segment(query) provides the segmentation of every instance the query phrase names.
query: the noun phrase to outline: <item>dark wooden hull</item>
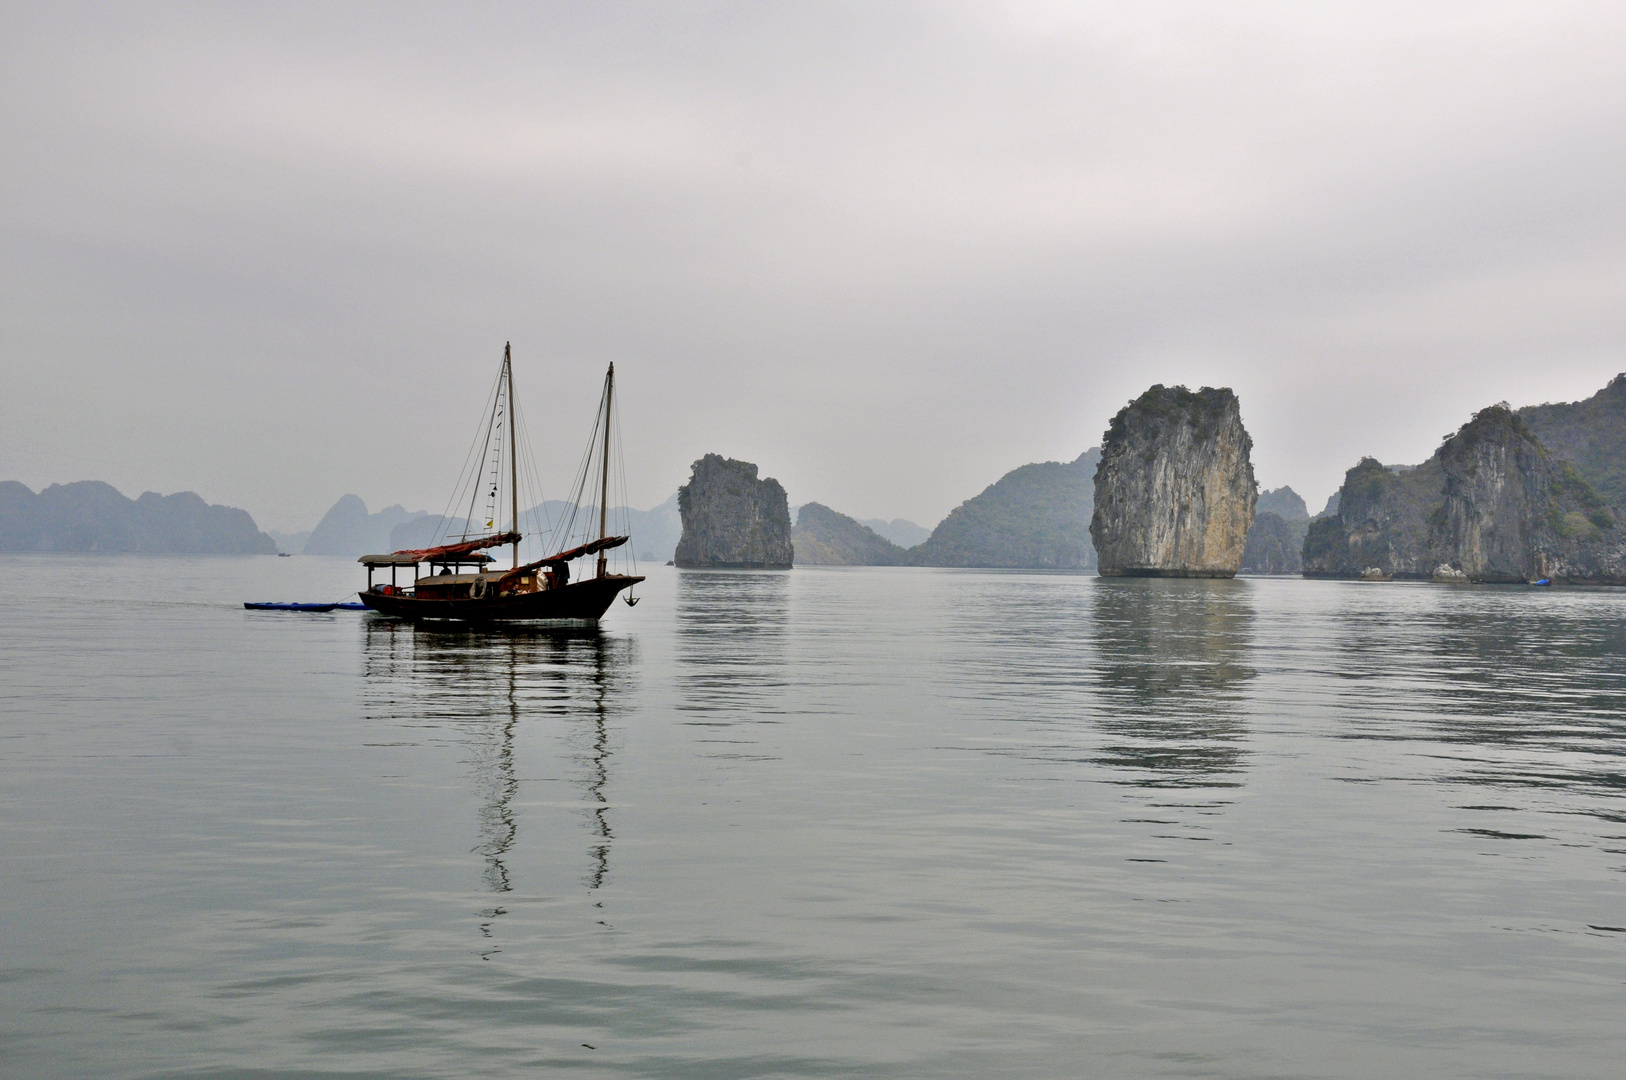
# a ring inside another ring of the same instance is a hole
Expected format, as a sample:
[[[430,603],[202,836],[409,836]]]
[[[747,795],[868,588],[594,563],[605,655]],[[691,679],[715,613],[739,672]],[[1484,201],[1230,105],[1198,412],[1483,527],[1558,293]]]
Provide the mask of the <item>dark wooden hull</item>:
[[[413,620],[450,620],[470,622],[521,621],[595,622],[603,616],[622,590],[644,580],[643,576],[609,575],[602,578],[587,578],[567,584],[560,588],[516,595],[473,599],[421,599],[410,596],[362,592],[359,598],[367,607],[384,615]]]

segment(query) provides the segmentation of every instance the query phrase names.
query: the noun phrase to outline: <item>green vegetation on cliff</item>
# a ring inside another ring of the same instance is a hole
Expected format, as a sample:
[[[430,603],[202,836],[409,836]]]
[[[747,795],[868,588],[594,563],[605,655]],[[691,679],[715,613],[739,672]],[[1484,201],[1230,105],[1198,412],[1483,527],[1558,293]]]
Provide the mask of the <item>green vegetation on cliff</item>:
[[[1301,552],[1305,576],[1358,578],[1366,567],[1378,567],[1396,577],[1430,578],[1436,565],[1429,550],[1431,531],[1444,506],[1445,477],[1437,456],[1417,467],[1389,467],[1368,456],[1348,471],[1338,495],[1339,511],[1311,521]]]
[[[1573,464],[1580,475],[1609,503],[1615,506],[1626,507],[1626,374],[1620,374],[1591,398],[1579,402],[1537,405],[1519,409],[1517,415],[1550,453]]]

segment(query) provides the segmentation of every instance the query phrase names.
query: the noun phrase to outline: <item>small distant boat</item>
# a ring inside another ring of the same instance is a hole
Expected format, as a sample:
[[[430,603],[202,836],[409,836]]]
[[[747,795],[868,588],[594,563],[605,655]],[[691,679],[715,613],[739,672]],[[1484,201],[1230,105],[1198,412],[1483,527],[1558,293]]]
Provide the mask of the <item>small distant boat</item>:
[[[605,552],[629,543],[629,535],[609,535],[607,528],[613,426],[614,364],[608,366],[595,430],[570,504],[580,507],[590,477],[589,466],[594,455],[599,455],[597,537],[546,557],[520,564],[518,416],[514,401],[511,352],[507,344],[485,429],[490,461],[507,461],[507,476],[496,468],[473,492],[488,492],[491,508],[486,528],[495,528],[499,506],[509,511],[509,529],[431,547],[362,556],[358,561],[368,568],[368,586],[360,595],[363,605],[383,615],[412,620],[598,622],[623,591],[644,580],[642,576],[610,572]],[[485,549],[512,545],[511,566],[494,570]],[[571,562],[596,554],[596,572],[572,579]],[[374,583],[374,572],[388,568],[390,584]],[[411,585],[397,584],[397,573],[410,570]],[[629,606],[637,601],[629,594],[625,599]],[[505,486],[508,499],[498,498]]]
[[[1550,586],[1551,582],[1549,578],[1545,578],[1545,577],[1534,581],[1530,583],[1535,586]]]
[[[337,603],[254,602],[244,602],[244,608],[250,610],[300,611],[307,612],[329,612],[340,606],[358,607],[362,605],[341,605]]]
[[[285,558],[287,557],[291,557],[291,553],[285,552],[279,552],[277,556]]]

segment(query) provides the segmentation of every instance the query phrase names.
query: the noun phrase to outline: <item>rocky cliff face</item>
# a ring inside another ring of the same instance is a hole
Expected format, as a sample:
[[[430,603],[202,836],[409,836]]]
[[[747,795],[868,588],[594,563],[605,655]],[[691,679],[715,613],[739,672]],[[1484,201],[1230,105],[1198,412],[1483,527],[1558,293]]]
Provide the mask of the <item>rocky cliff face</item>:
[[[796,565],[899,565],[904,561],[904,550],[858,521],[817,503],[809,503],[800,507],[792,534]]]
[[[777,479],[759,479],[757,465],[709,454],[694,463],[690,482],[679,489],[678,499],[683,532],[673,556],[678,567],[727,567],[789,569],[794,559],[787,495]]]
[[[1117,414],[1107,431],[1095,480],[1094,514],[1090,526],[1102,576],[1231,577],[1239,570],[1248,532],[1254,519],[1257,490],[1250,461],[1251,439],[1242,425],[1238,400],[1230,389],[1204,388],[1198,392],[1156,385]]]
[[[1626,580],[1622,559],[1620,530],[1604,500],[1570,463],[1551,455],[1527,426],[1504,405],[1485,409],[1442,445],[1438,454],[1445,477],[1443,508],[1433,539],[1441,562],[1465,573],[1470,581],[1519,582],[1545,577],[1563,581]]]
[[[1572,582],[1626,584],[1626,531],[1606,501],[1572,464],[1551,453],[1519,416],[1503,405],[1484,409],[1445,442],[1429,462],[1412,470],[1390,470],[1367,458],[1346,475],[1338,513],[1313,523],[1305,545],[1304,574],[1322,577],[1357,577],[1370,567],[1394,577],[1461,579],[1478,582],[1522,582],[1543,578]]]
[[[1072,569],[1087,569],[1095,566],[1095,551],[1088,532],[1094,493],[1092,478],[1101,453],[1093,447],[1071,463],[1050,462],[1025,465],[1009,473],[950,513],[922,544],[907,551],[908,564],[928,566]]]
[[[1338,511],[1312,520],[1303,546],[1303,572],[1305,576],[1359,578],[1366,568],[1378,567],[1390,576],[1427,579],[1437,565],[1430,549],[1431,526],[1444,503],[1444,475],[1437,458],[1413,468],[1386,467],[1373,458],[1365,458],[1349,471],[1338,494]]]

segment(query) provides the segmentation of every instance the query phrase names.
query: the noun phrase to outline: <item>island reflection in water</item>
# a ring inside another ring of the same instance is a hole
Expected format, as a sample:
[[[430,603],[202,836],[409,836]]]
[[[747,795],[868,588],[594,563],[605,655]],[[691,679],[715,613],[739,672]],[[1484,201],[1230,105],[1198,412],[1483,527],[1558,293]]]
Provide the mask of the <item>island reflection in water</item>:
[[[44,556],[0,562],[4,857],[0,886],[0,1072],[45,1076],[355,1075],[525,1077],[568,1070],[606,1076],[1064,1076],[1094,1069],[1113,1076],[1611,1076],[1619,1072],[1620,987],[1626,978],[1626,592],[1253,579],[1226,582],[1105,581],[1086,574],[835,567],[780,574],[656,572],[645,600],[605,634],[418,628],[336,613],[291,616],[242,611],[243,574],[308,575],[300,596],[338,593],[354,568],[321,560],[88,558],[68,582]]]
[[[609,873],[613,828],[610,813],[611,724],[633,682],[636,665],[635,641],[605,636],[596,628],[536,628],[415,625],[391,620],[372,620],[366,627],[362,682],[363,710],[366,717],[411,727],[448,730],[466,748],[468,773],[479,798],[474,852],[483,860],[482,874],[487,890],[500,896],[513,890],[507,858],[518,839],[518,819],[512,807],[521,782],[516,770],[516,742],[528,724],[561,725],[568,747],[562,756],[574,767],[562,778],[579,789],[589,841],[587,866],[580,879],[590,891],[602,887]],[[492,918],[507,913],[499,906],[486,913]]]
[[[788,674],[786,652],[790,617],[790,578],[784,571],[683,570],[676,578],[675,619],[677,667],[675,677],[678,711],[692,715],[684,724],[711,730],[697,740],[713,759],[771,760],[774,756],[758,753],[759,741],[748,733],[754,725],[779,724],[786,712],[801,711],[805,703],[792,700],[793,681]]]
[[[1227,580],[1132,578],[1099,579],[1091,590],[1097,700],[1096,726],[1107,739],[1093,759],[1099,764],[1132,773],[1120,782],[1145,787],[1235,787],[1241,785],[1245,762],[1247,690],[1256,673],[1250,662],[1254,615],[1247,582]]]
[[[1626,821],[1619,801],[1623,788],[1622,701],[1626,699],[1626,673],[1619,661],[1626,648],[1626,621],[1620,618],[1617,593],[1600,590],[1565,590],[1542,594],[1515,587],[1444,588],[1418,585],[1351,586],[1361,603],[1349,603],[1330,616],[1329,654],[1337,658],[1336,738],[1417,746],[1432,784],[1500,789],[1507,795],[1477,808],[1501,812],[1531,805],[1531,800],[1562,795],[1573,812],[1615,823]]]

